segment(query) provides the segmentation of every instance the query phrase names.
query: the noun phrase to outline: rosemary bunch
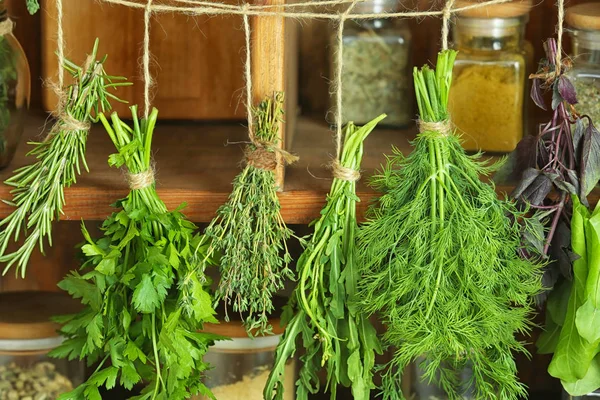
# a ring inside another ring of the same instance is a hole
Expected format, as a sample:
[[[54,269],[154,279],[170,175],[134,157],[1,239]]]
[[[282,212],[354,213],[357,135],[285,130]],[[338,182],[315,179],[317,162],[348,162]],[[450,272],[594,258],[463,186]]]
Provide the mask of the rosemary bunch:
[[[413,143],[414,151],[406,157],[396,150],[387,165],[372,181],[373,187],[384,194],[370,211],[368,220],[358,233],[358,265],[362,274],[358,294],[364,313],[380,313],[387,328],[383,342],[397,349],[382,376],[383,399],[402,399],[400,376],[407,365],[421,356],[425,379],[437,383],[453,400],[469,394],[478,399],[515,399],[526,394],[525,387],[517,380],[512,351],[525,352],[523,345],[515,339],[515,333],[528,331],[531,297],[541,290],[539,265],[518,255],[521,246],[520,227],[515,221],[524,217],[512,203],[498,199],[493,186],[482,182],[479,176],[494,171],[499,165],[487,165],[479,160],[480,155],[467,156],[449,125],[447,105],[456,51],[444,51],[439,54],[435,71],[426,66],[413,72],[421,122],[420,133]],[[474,376],[465,389],[460,386],[460,370],[469,367]]]
[[[353,306],[359,274],[355,258],[356,206],[356,181],[335,178],[320,218],[314,222],[314,232],[297,264],[298,274],[298,283],[285,313],[283,322],[287,324],[283,337],[276,351],[276,359],[264,390],[264,399],[283,399],[285,364],[296,352],[296,340],[300,334],[305,352],[301,358],[302,366],[297,387],[297,398],[301,400],[319,391],[320,380],[317,374],[320,368],[325,366],[327,373],[327,387],[331,393],[331,398],[335,399],[338,385],[351,387],[354,400],[368,400],[373,387],[372,374],[376,353],[381,353],[381,347],[375,330],[366,317]],[[345,138],[340,165],[353,171],[359,170],[363,152],[363,141],[385,114],[359,128],[350,123],[345,127]]]
[[[271,330],[268,320],[269,313],[273,311],[272,296],[275,292],[283,287],[285,279],[294,277],[287,265],[291,260],[285,241],[292,236],[292,232],[285,224],[281,216],[274,171],[276,164],[276,156],[274,147],[278,139],[278,128],[283,112],[283,93],[276,93],[274,97],[264,100],[254,111],[254,137],[253,144],[248,145],[246,166],[233,182],[233,189],[228,201],[220,207],[215,218],[206,229],[205,234],[210,243],[209,254],[221,253],[220,266],[221,277],[216,294],[216,301],[224,301],[225,306],[232,304],[234,311],[243,313],[244,325],[248,333],[263,334]]]
[[[35,157],[37,161],[14,171],[14,175],[4,182],[12,188],[13,200],[6,203],[15,207],[14,211],[0,222],[0,262],[6,263],[3,274],[7,273],[11,266],[16,265],[16,273],[24,277],[28,260],[38,244],[42,252],[45,238],[52,245],[51,230],[53,221],[59,218],[64,204],[64,188],[74,184],[81,171],[81,163],[88,170],[85,158],[85,148],[90,122],[94,120],[97,113],[110,109],[109,99],[121,101],[108,89],[129,84],[121,78],[106,75],[103,66],[107,56],[97,61],[98,40],[96,40],[93,50],[85,65],[81,67],[65,60],[65,68],[76,82],[64,89],[64,97],[60,106],[59,117],[46,139],[40,142],[32,142],[33,149],[27,154]],[[25,236],[25,242],[13,253],[6,253],[8,245],[13,241],[17,242],[22,232]]]
[[[205,322],[216,322],[210,294],[204,289],[208,283],[204,273],[205,257],[199,236],[193,234],[196,228],[179,210],[169,212],[156,193],[150,158],[151,142],[158,111],[154,109],[147,120],[138,120],[136,107],[131,107],[133,120],[132,128],[121,121],[116,114],[112,114],[112,127],[101,113],[100,118],[118,152],[110,156],[109,165],[117,167],[125,166],[132,188],[128,196],[115,204],[118,209],[102,225],[103,237],[94,241],[83,225],[82,231],[87,243],[81,248],[87,260],[81,267],[81,272],[73,271],[58,285],[86,305],[81,313],[57,319],[64,324],[61,332],[68,339],[50,355],[62,358],[86,358],[89,364],[100,363],[87,381],[69,393],[62,395],[59,399],[100,399],[99,387],[113,388],[118,382],[128,390],[140,381],[146,385],[138,399],[183,399],[199,393],[211,397],[209,390],[201,382],[202,374],[208,367],[202,357],[217,336],[197,332]]]

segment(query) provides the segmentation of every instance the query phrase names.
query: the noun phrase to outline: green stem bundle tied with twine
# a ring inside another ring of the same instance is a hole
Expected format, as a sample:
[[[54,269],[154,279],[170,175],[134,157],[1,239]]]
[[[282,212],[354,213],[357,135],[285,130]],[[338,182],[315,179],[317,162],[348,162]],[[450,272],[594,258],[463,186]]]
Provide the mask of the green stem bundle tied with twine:
[[[383,370],[382,389],[384,399],[402,399],[400,379],[403,369],[417,359],[426,379],[439,385],[451,399],[462,399],[464,394],[479,399],[515,399],[526,394],[525,386],[517,380],[512,351],[526,352],[523,346],[515,337],[516,333],[527,332],[530,327],[531,297],[541,290],[540,264],[521,258],[518,252],[521,248],[521,230],[518,222],[525,217],[512,203],[498,199],[493,186],[480,180],[480,175],[489,175],[499,164],[488,165],[479,160],[481,154],[466,156],[450,123],[447,109],[448,95],[456,52],[446,50],[439,54],[435,71],[426,66],[413,72],[420,117],[420,132],[413,143],[414,151],[406,157],[396,150],[381,172],[372,179],[373,187],[383,193],[371,210],[367,221],[358,233],[358,265],[362,273],[358,296],[362,310],[369,314],[378,313],[387,327],[383,343],[395,348],[394,357]],[[472,381],[460,382],[460,374],[463,369],[472,370]]]
[[[320,389],[319,371],[323,366],[327,373],[327,388],[331,393],[331,398],[335,400],[338,385],[351,387],[354,400],[368,400],[374,384],[372,379],[376,353],[381,353],[381,347],[375,330],[366,316],[360,313],[355,306],[355,295],[359,277],[356,257],[355,234],[358,227],[356,219],[356,182],[360,177],[359,170],[363,153],[363,143],[367,136],[386,115],[382,115],[359,129],[350,122],[345,129],[345,140],[340,159],[333,164],[334,179],[320,218],[314,222],[314,232],[297,264],[298,282],[290,302],[286,308],[282,322],[287,324],[283,337],[276,351],[276,359],[264,390],[264,398],[282,400],[288,396],[284,391],[286,364],[296,351],[296,343],[299,336],[305,352],[301,357],[302,366],[297,387],[297,399],[305,400]]]
[[[98,113],[110,110],[110,99],[121,102],[109,89],[130,84],[122,81],[126,78],[107,76],[103,66],[107,56],[97,61],[98,39],[83,66],[79,66],[67,60],[64,65],[65,70],[72,75],[74,83],[65,88],[58,88],[59,103],[54,126],[43,141],[30,143],[34,148],[27,154],[36,158],[36,162],[17,169],[5,183],[12,187],[13,200],[6,202],[16,209],[0,222],[0,262],[6,263],[3,275],[15,264],[17,272],[24,278],[28,261],[37,245],[43,251],[45,239],[52,245],[51,232],[52,222],[60,217],[65,202],[64,195],[64,188],[76,183],[77,176],[81,173],[81,165],[88,171],[85,156],[86,143],[91,122],[95,121]],[[7,253],[9,243],[18,241],[22,233],[25,237],[23,244],[12,253]]]
[[[214,398],[202,382],[204,371],[210,366],[202,360],[204,355],[217,336],[199,332],[206,322],[216,323],[210,295],[207,290],[209,281],[204,274],[205,260],[200,236],[195,234],[196,226],[185,218],[179,209],[170,212],[156,193],[151,157],[151,145],[158,112],[155,108],[146,119],[138,119],[135,105],[132,109],[132,128],[126,124],[113,112],[112,124],[101,114],[101,120],[117,151],[109,157],[109,165],[125,169],[131,189],[127,197],[116,202],[116,210],[102,223],[103,236],[95,241],[82,224],[82,231],[86,241],[81,249],[86,259],[80,270],[71,272],[58,286],[85,304],[78,314],[56,318],[63,324],[61,331],[66,340],[50,354],[55,357],[86,359],[90,365],[96,364],[97,368],[85,382],[70,392],[60,396],[59,400],[100,399],[99,387],[113,388],[118,383],[130,391],[134,385],[143,384],[141,394],[132,399],[147,400],[181,400],[198,394]]]
[[[220,207],[215,218],[206,229],[205,234],[210,243],[208,254],[221,254],[220,267],[221,276],[216,295],[216,301],[223,301],[226,307],[231,305],[234,312],[239,312],[242,316],[246,330],[252,334],[262,334],[270,331],[271,327],[268,321],[269,315],[274,309],[272,297],[275,292],[283,288],[285,280],[293,277],[293,272],[287,267],[291,259],[286,242],[292,235],[292,231],[286,226],[280,213],[280,205],[275,178],[275,171],[280,157],[287,163],[293,162],[297,158],[277,147],[279,128],[283,113],[283,93],[275,93],[273,97],[265,99],[253,112],[253,120],[250,136],[251,141],[246,150],[246,165],[242,172],[234,179],[232,192],[227,203]]]

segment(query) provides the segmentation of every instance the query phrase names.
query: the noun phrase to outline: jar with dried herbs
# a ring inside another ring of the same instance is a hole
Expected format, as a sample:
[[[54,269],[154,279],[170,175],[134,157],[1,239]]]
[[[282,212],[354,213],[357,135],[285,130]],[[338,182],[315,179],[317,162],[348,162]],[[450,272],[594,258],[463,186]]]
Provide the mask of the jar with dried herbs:
[[[365,124],[383,113],[387,114],[387,118],[381,124],[399,127],[409,124],[414,118],[412,89],[412,66],[410,57],[411,43],[411,33],[405,21],[400,19],[382,17],[366,20],[347,20],[344,25],[342,59],[343,66],[342,77],[342,116],[344,123],[351,120],[358,125]],[[368,0],[356,4],[352,13],[364,13],[375,14],[398,11],[400,4],[397,0]],[[338,49],[337,35],[332,36],[331,72],[335,71],[336,53]],[[336,108],[335,97],[332,95],[332,110]]]
[[[578,102],[575,106],[576,111],[589,116],[596,127],[600,127],[600,3],[584,3],[569,7],[566,11],[566,20],[571,29],[569,30],[572,42],[572,52],[573,68],[568,73],[576,89]]]
[[[56,333],[60,326],[49,319],[54,316],[67,314],[77,310],[78,306],[69,296],[62,293],[36,292],[8,292],[0,294],[0,400],[54,400],[62,394],[72,390],[75,386],[82,382],[85,374],[85,366],[77,361],[57,360],[49,357],[48,353],[60,345],[64,339]]]
[[[218,324],[206,324],[203,331],[231,338],[231,340],[217,341],[207,352],[203,359],[213,367],[206,371],[204,382],[217,400],[263,400],[263,391],[275,360],[275,351],[283,333],[283,329],[280,325],[280,320],[273,318],[269,322],[273,329],[272,334],[263,336],[249,337],[241,321],[222,321]],[[296,396],[296,382],[295,363],[293,359],[285,365],[285,375],[283,400],[294,400]],[[208,397],[198,396],[191,400],[208,400]]]
[[[524,40],[524,33],[529,11],[532,5],[530,0],[493,5],[464,11],[458,15],[453,32],[454,46],[459,52],[455,64],[451,89],[449,95],[449,109],[452,120],[462,137],[464,148],[468,150],[496,152],[511,152],[523,136],[526,129],[527,79],[529,69],[532,63],[533,52],[531,44]],[[469,5],[469,2],[460,2],[459,6]]]

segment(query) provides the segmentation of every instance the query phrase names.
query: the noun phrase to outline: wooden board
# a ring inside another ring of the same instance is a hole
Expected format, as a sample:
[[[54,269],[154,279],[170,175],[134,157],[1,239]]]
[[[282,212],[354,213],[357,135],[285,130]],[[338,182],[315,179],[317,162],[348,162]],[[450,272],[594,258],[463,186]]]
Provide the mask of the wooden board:
[[[219,206],[225,202],[231,190],[231,182],[240,170],[243,144],[226,144],[246,141],[246,130],[240,123],[214,124],[171,123],[160,121],[155,130],[153,152],[157,168],[157,186],[159,194],[170,210],[186,201],[188,205],[184,212],[195,222],[209,222]],[[301,117],[298,122],[298,132],[292,151],[300,156],[299,162],[287,168],[285,190],[279,194],[282,207],[282,214],[287,223],[305,224],[318,217],[331,183],[331,173],[327,167],[335,151],[332,133],[323,122]],[[66,190],[66,204],[62,220],[102,220],[114,210],[109,206],[117,199],[125,196],[129,190],[121,171],[107,167],[107,158],[114,150],[106,134],[100,126],[95,126],[90,133],[87,149],[87,158],[91,173],[82,175],[75,186]],[[376,129],[365,142],[365,154],[362,165],[363,179],[357,186],[357,192],[362,201],[358,206],[358,214],[361,219],[374,193],[364,182],[385,160],[384,154],[390,154],[392,144],[404,152],[410,151],[409,142],[415,135],[414,129],[402,130]],[[21,142],[14,160],[8,168],[0,172],[0,181],[7,179],[12,170],[33,161],[24,155],[29,147]],[[43,115],[29,118],[26,139],[39,135],[46,119]],[[0,185],[0,199],[10,199],[9,186]],[[12,208],[1,202],[0,217],[5,217]],[[498,193],[511,192],[511,186],[498,186]],[[596,192],[591,200],[595,202],[598,197]]]
[[[242,67],[244,41],[240,17],[196,17],[172,14],[159,14],[152,17],[151,35],[152,71],[156,83],[153,104],[161,111],[161,118],[178,119],[241,119],[245,114],[244,107],[238,107],[244,85]],[[139,68],[143,35],[143,11],[90,0],[64,0],[64,26],[66,45],[66,56],[80,64],[91,50],[96,37],[100,38],[100,54],[109,53],[106,70],[109,74],[125,76],[136,84],[132,87],[119,90],[119,96],[134,104],[142,103],[143,85]],[[57,74],[56,45],[56,9],[54,0],[44,0],[42,4],[42,49],[43,79],[55,78]],[[57,99],[49,89],[43,92],[43,105],[46,110],[54,109]],[[123,115],[130,113],[126,105],[118,105],[114,108]]]

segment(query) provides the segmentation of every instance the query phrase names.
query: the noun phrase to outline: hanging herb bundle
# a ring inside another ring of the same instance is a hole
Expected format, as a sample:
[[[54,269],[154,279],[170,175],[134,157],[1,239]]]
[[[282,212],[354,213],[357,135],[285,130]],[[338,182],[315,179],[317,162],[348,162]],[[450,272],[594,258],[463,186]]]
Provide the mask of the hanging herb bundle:
[[[205,234],[210,242],[209,254],[221,252],[220,267],[221,278],[216,293],[216,301],[223,301],[226,307],[231,304],[234,311],[242,314],[245,328],[251,334],[265,334],[272,329],[268,322],[268,316],[274,309],[272,298],[274,293],[282,288],[285,280],[293,278],[293,274],[288,265],[291,259],[285,242],[292,236],[292,231],[286,226],[281,216],[274,171],[277,165],[277,151],[288,163],[295,161],[295,157],[277,149],[278,131],[283,113],[283,93],[277,93],[271,98],[266,98],[253,112],[254,130],[251,136],[252,142],[246,149],[246,166],[233,182],[233,189],[226,204],[220,207],[215,218],[206,229]]]
[[[39,10],[40,6],[38,0],[25,0],[27,8],[30,14],[34,14]]]
[[[489,165],[479,160],[480,155],[467,156],[453,132],[447,110],[448,95],[456,51],[444,51],[439,54],[435,71],[426,66],[413,72],[420,117],[420,132],[413,143],[414,151],[407,157],[396,151],[382,172],[373,178],[373,187],[384,194],[372,209],[368,220],[358,233],[358,265],[362,274],[358,295],[365,313],[380,313],[387,328],[383,342],[397,349],[382,376],[383,399],[403,399],[399,382],[403,369],[410,363],[422,357],[420,364],[426,379],[439,385],[451,399],[461,399],[467,392],[479,399],[490,398],[515,399],[526,394],[525,387],[517,380],[512,351],[526,351],[514,334],[529,330],[528,316],[531,310],[531,297],[541,290],[539,265],[520,257],[520,228],[516,220],[525,218],[512,203],[498,199],[493,186],[480,180],[480,176],[493,172],[499,165]],[[465,389],[460,383],[460,371],[471,368],[473,378]]]
[[[64,188],[76,183],[77,175],[81,174],[81,163],[88,170],[85,158],[85,149],[90,123],[96,120],[95,115],[110,109],[109,99],[121,101],[108,89],[129,84],[123,78],[106,75],[103,66],[107,56],[97,61],[98,40],[96,40],[92,53],[81,68],[66,59],[65,68],[72,76],[75,82],[63,90],[57,121],[46,138],[40,142],[32,142],[33,149],[27,154],[36,157],[37,161],[15,170],[13,175],[4,183],[12,187],[13,200],[7,203],[16,209],[0,222],[0,262],[6,263],[3,274],[7,273],[11,266],[16,265],[16,273],[24,277],[28,260],[37,245],[43,253],[44,239],[52,246],[51,230],[53,221],[59,218],[64,204]],[[25,237],[24,243],[13,253],[6,253],[9,243],[18,241],[22,233]]]
[[[318,370],[325,365],[327,372],[327,387],[331,394],[331,398],[335,400],[338,385],[351,387],[354,400],[367,400],[374,385],[372,381],[372,370],[375,360],[375,353],[381,353],[381,347],[375,330],[366,316],[360,313],[354,305],[358,277],[358,268],[355,257],[356,207],[357,198],[355,188],[363,152],[363,143],[367,136],[386,115],[382,115],[359,129],[350,122],[345,129],[345,139],[340,162],[334,166],[335,178],[320,218],[314,222],[314,232],[297,264],[299,277],[296,288],[284,314],[283,323],[287,324],[283,337],[276,351],[276,359],[264,390],[264,398],[282,400],[284,396],[284,375],[286,363],[295,354],[297,337],[301,335],[305,352],[301,359],[303,364],[297,386],[297,399],[308,399],[308,395],[318,393],[320,385]]]
[[[128,390],[140,381],[146,384],[137,400],[158,399],[168,400],[183,399],[199,393],[211,397],[210,391],[201,383],[202,374],[209,366],[202,361],[204,354],[217,336],[197,332],[204,322],[216,322],[210,294],[204,289],[208,283],[204,273],[206,247],[201,245],[201,239],[193,233],[196,228],[179,210],[169,212],[156,193],[150,155],[153,131],[158,113],[155,108],[147,119],[138,120],[136,107],[132,107],[133,129],[122,122],[116,114],[112,114],[112,127],[102,114],[100,118],[118,152],[110,156],[109,165],[117,167],[125,166],[131,189],[129,195],[115,204],[118,209],[102,225],[103,237],[94,241],[83,225],[82,231],[87,243],[81,248],[87,260],[81,267],[82,272],[73,271],[58,285],[76,298],[80,298],[85,307],[79,314],[58,318],[64,324],[61,333],[68,339],[50,354],[61,358],[86,358],[89,364],[100,363],[87,381],[59,399],[88,400],[100,399],[98,388],[104,386],[109,389],[119,383]]]

